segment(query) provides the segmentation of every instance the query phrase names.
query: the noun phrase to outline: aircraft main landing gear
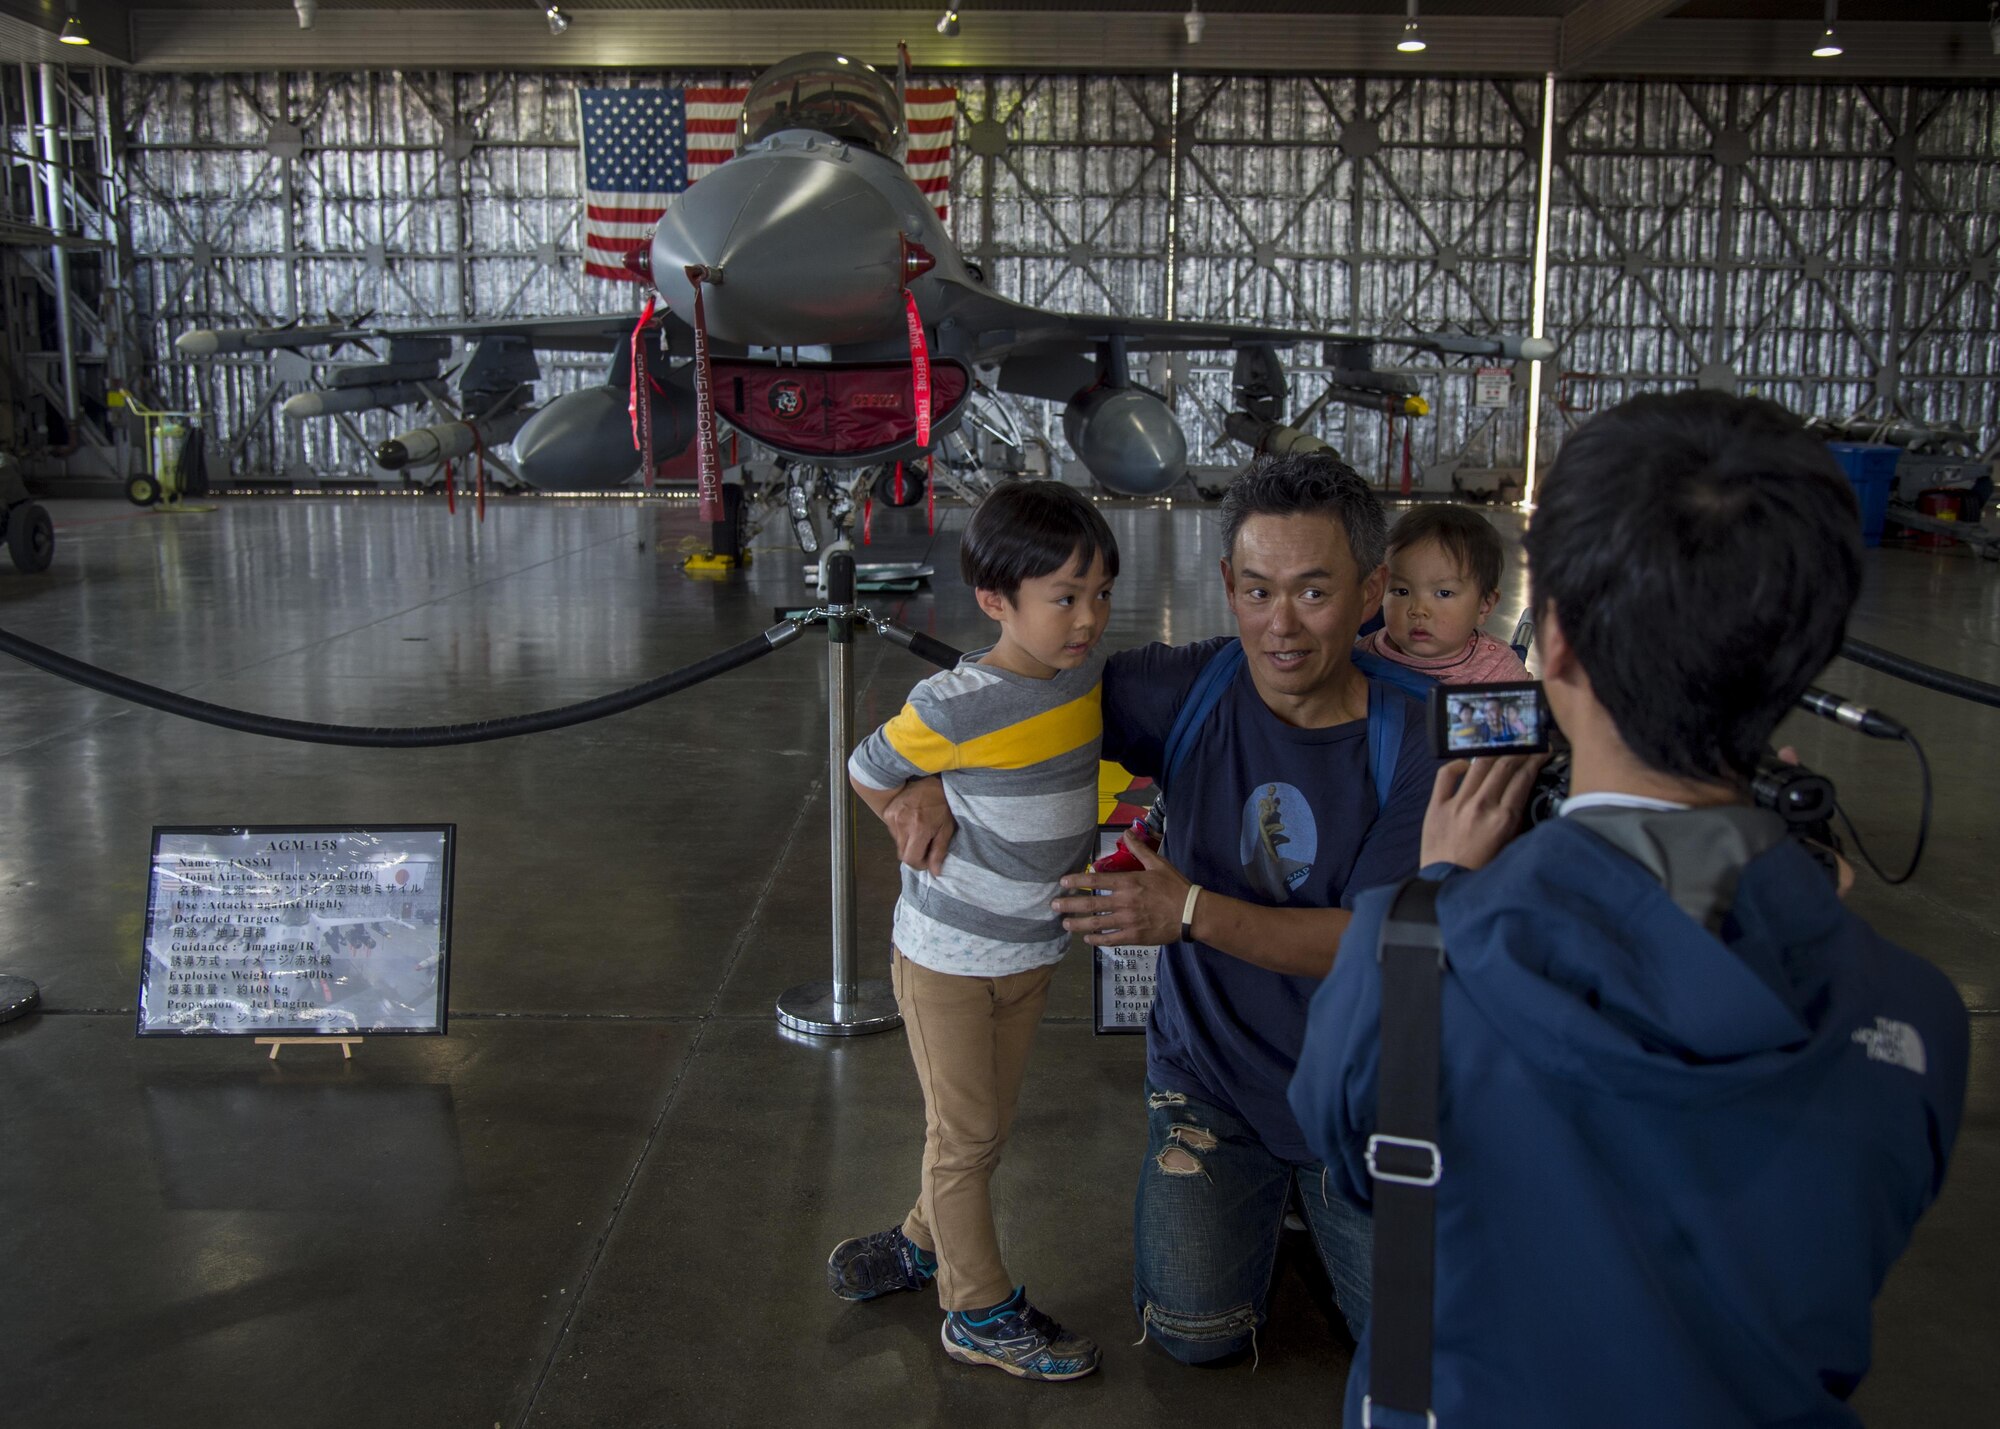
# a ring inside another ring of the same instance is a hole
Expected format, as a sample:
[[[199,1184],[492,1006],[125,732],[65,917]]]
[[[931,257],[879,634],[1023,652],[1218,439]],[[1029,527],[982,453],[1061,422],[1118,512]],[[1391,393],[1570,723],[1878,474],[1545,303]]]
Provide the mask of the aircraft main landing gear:
[[[725,481],[722,487],[724,518],[711,524],[711,549],[690,554],[683,563],[683,569],[691,575],[711,575],[745,568],[750,564],[751,556],[748,544],[748,513],[743,484]]]

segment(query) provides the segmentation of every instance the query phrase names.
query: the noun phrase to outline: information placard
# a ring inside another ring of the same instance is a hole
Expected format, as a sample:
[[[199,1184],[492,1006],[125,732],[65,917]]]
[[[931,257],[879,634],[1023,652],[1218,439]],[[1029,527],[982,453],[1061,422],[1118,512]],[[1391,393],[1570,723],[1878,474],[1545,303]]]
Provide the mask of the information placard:
[[[1094,1001],[1096,1033],[1144,1033],[1156,991],[1157,963],[1160,949],[1156,946],[1102,946],[1094,949],[1096,980]]]
[[[1482,367],[1476,370],[1474,406],[1478,408],[1505,408],[1510,404],[1513,384],[1513,375],[1511,369],[1503,367]]]
[[[1099,1034],[1144,1033],[1155,993],[1159,950],[1157,945],[1121,945],[1093,948],[1094,984],[1093,998],[1095,1031]],[[1099,832],[1098,857],[1104,857],[1114,849],[1122,827],[1104,827]]]
[[[426,827],[162,827],[154,830],[138,1015],[138,1034],[249,1036],[442,1034],[446,1029],[454,825]]]

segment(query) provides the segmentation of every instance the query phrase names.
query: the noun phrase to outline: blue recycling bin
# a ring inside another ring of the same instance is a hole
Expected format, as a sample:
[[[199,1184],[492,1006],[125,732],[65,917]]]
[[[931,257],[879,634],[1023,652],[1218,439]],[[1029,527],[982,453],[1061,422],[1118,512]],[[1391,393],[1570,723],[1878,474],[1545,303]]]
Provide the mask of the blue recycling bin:
[[[1837,441],[1825,443],[1853,487],[1860,510],[1864,546],[1877,547],[1882,542],[1889,499],[1895,483],[1896,469],[1902,454],[1900,447]]]

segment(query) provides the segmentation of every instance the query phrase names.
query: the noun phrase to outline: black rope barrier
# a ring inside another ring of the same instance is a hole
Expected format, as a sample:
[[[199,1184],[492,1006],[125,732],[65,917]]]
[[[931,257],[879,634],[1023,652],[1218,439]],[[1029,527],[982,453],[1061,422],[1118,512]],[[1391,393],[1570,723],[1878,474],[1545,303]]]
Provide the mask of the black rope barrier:
[[[0,650],[54,675],[95,690],[160,711],[234,731],[309,743],[376,748],[424,748],[478,743],[555,730],[622,713],[734,670],[790,642],[804,628],[801,622],[786,622],[718,653],[641,684],[575,704],[508,717],[439,726],[399,727],[347,726],[282,718],[212,704],[103,670],[0,629]]]

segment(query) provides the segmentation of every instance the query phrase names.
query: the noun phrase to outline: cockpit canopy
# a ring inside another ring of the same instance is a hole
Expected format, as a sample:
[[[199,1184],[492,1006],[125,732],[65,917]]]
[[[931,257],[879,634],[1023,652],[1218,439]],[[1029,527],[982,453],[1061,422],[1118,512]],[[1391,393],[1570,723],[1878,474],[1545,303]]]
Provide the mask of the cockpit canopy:
[[[809,129],[870,148],[891,158],[901,158],[904,144],[902,106],[894,86],[872,66],[832,52],[814,52],[791,57],[767,69],[754,80],[746,93],[741,122],[742,139],[745,146],[787,129]]]

